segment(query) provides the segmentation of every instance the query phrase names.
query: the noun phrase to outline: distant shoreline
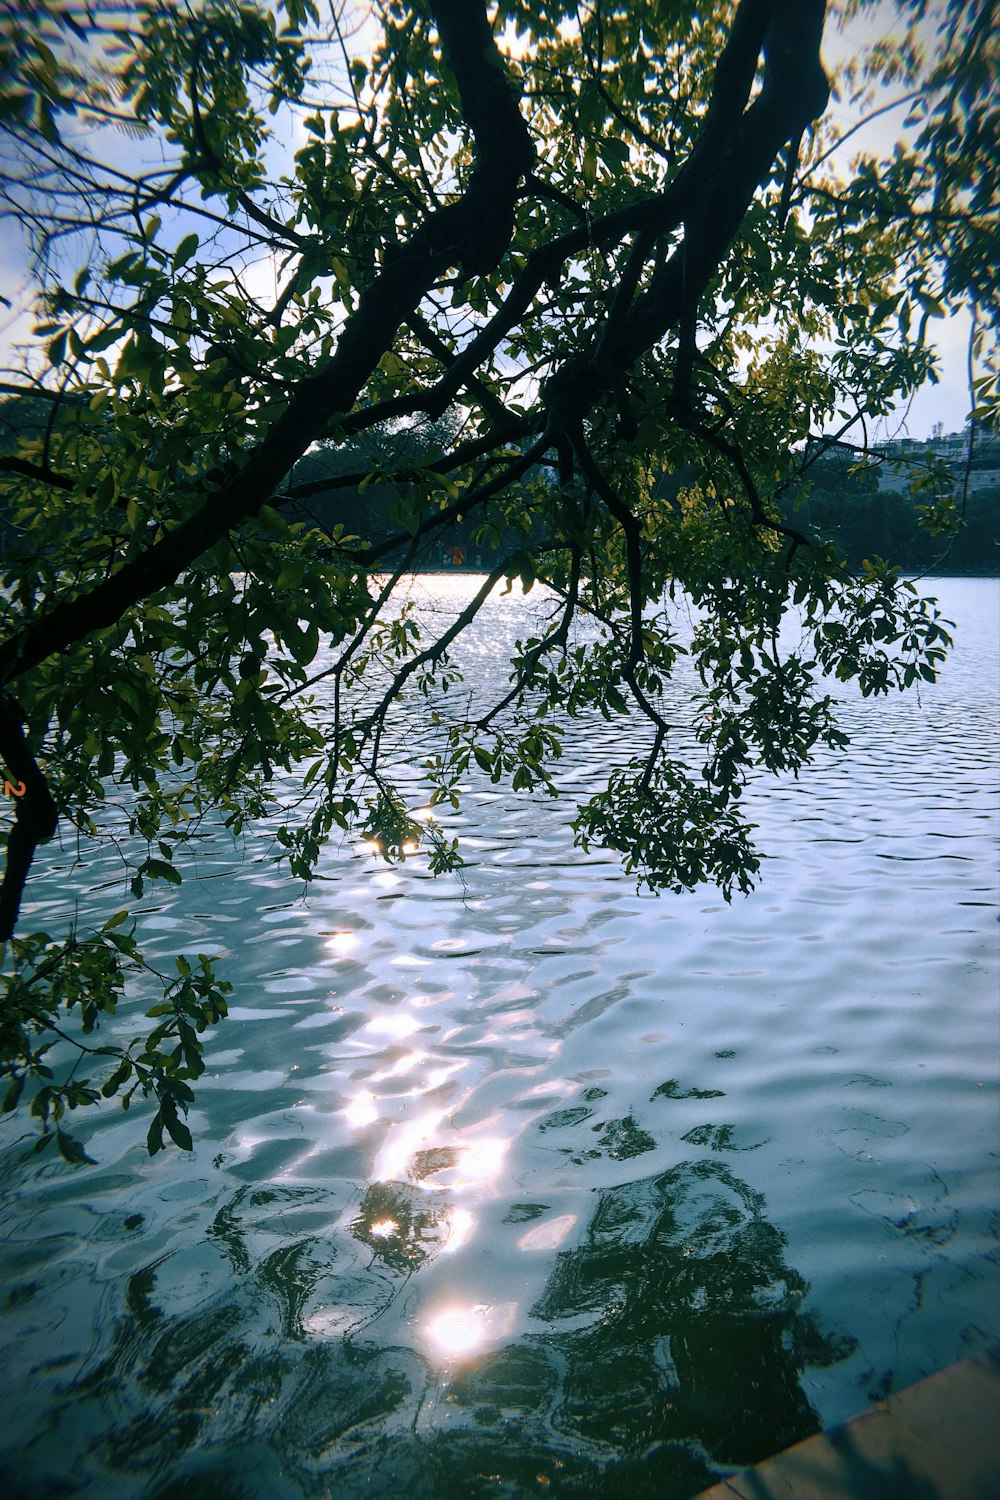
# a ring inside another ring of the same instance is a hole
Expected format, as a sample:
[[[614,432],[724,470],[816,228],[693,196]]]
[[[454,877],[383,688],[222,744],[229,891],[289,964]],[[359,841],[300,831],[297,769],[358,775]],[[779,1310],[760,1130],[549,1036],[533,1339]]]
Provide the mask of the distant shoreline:
[[[902,580],[929,580],[943,578],[975,578],[1000,580],[1000,564],[995,570],[952,570],[940,572],[900,573]],[[464,575],[486,577],[489,570],[481,567],[463,565],[439,566],[424,566],[410,570],[410,576],[417,575],[445,576]],[[376,571],[389,572],[385,567]]]

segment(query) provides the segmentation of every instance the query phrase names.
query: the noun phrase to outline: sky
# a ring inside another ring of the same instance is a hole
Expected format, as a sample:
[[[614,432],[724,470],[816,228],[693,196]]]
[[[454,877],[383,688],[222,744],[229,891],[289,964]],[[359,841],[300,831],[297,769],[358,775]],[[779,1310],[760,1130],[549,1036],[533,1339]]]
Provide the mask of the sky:
[[[932,327],[940,359],[939,384],[926,386],[877,429],[878,439],[900,436],[924,438],[940,424],[945,432],[957,431],[964,427],[969,407],[967,357],[970,321],[966,314],[935,321]],[[0,218],[0,295],[12,304],[7,309],[0,303],[0,368],[0,381],[11,379],[10,367],[19,362],[15,347],[29,339],[32,322],[30,307],[32,284],[27,248],[18,226]],[[901,27],[899,7],[891,0],[880,0],[879,4],[847,23],[841,30],[829,23],[824,40],[824,59],[830,67],[856,52],[864,43]],[[904,111],[885,114],[852,139],[852,149],[890,150],[898,135]],[[858,117],[842,104],[831,103],[832,117],[852,125]],[[262,293],[269,292],[274,272],[264,265],[254,275]],[[139,145],[120,137],[121,162]],[[298,138],[286,145],[288,158],[303,142]],[[839,164],[844,173],[846,161]]]
[[[971,316],[966,311],[932,323],[928,331],[933,337],[939,359],[939,383],[927,384],[914,395],[909,405],[897,408],[894,418],[884,424],[886,437],[906,436],[921,439],[930,435],[939,424],[945,433],[962,431],[969,413],[968,348],[971,329]],[[907,29],[895,0],[878,0],[844,23],[829,20],[824,33],[823,56],[828,72],[859,54],[864,47],[882,38],[903,33]],[[905,108],[883,114],[863,127],[843,150],[843,158],[833,158],[842,176],[847,177],[853,153],[863,149],[877,155],[888,155],[901,134]],[[926,16],[917,32],[929,53],[934,51],[941,0],[929,0]],[[860,113],[832,99],[826,115],[846,129],[858,123]]]

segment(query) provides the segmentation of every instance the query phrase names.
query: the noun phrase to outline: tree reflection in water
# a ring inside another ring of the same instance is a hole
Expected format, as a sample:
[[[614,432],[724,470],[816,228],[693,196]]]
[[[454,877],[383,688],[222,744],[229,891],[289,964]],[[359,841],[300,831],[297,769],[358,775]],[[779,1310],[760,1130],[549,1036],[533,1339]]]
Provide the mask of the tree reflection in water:
[[[526,1494],[684,1498],[732,1467],[755,1461],[815,1431],[818,1424],[801,1384],[803,1368],[833,1363],[850,1353],[851,1343],[825,1335],[801,1306],[805,1283],[783,1260],[783,1236],[765,1219],[763,1199],[718,1159],[703,1159],[595,1193],[596,1207],[578,1244],[557,1253],[545,1286],[516,1333],[502,1306],[472,1309],[490,1329],[493,1351],[463,1359],[462,1329],[442,1327],[456,1357],[437,1366],[423,1347],[407,1347],[420,1272],[454,1243],[455,1215],[447,1191],[427,1193],[399,1181],[374,1184],[348,1209],[320,1187],[241,1188],[217,1214],[204,1250],[149,1263],[132,1275],[111,1344],[64,1392],[54,1432],[29,1444],[13,1493],[26,1497],[67,1493],[68,1472],[92,1492],[153,1500],[299,1497],[406,1496],[426,1500]],[[508,1222],[538,1219],[539,1205],[514,1204]],[[525,1231],[532,1248],[548,1243],[537,1227]],[[574,1221],[566,1215],[544,1225],[563,1233]]]
[[[819,1425],[799,1382],[804,1364],[830,1364],[850,1352],[850,1344],[824,1336],[812,1317],[799,1311],[806,1284],[783,1262],[783,1237],[763,1216],[763,1200],[718,1160],[682,1164],[667,1173],[603,1191],[582,1245],[561,1255],[535,1313],[552,1324],[551,1347],[564,1361],[561,1394],[551,1420],[558,1431],[617,1450],[620,1476],[634,1493],[686,1493],[680,1482],[694,1465],[707,1483],[708,1469],[700,1464],[735,1466],[753,1462],[816,1431]],[[594,1321],[561,1333],[561,1324],[588,1313]]]

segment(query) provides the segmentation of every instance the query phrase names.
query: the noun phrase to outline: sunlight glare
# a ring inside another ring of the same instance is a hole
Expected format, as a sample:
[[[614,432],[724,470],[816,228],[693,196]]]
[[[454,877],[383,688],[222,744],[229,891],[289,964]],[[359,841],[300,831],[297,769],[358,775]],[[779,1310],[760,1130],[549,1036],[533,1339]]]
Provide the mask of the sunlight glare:
[[[401,1057],[395,1060],[385,1068],[370,1074],[371,1081],[383,1081],[401,1076],[412,1071],[426,1058],[427,1054],[421,1051],[407,1052]],[[424,1089],[420,1088],[412,1092],[423,1093]]]
[[[483,1137],[462,1142],[459,1146],[460,1158],[453,1171],[448,1173],[448,1186],[457,1189],[482,1185],[494,1181],[499,1177],[510,1142],[506,1137]]]
[[[332,933],[327,937],[325,946],[330,953],[335,956],[343,956],[351,952],[359,946],[360,940],[358,934],[350,930],[340,930]]]
[[[476,1219],[467,1209],[456,1208],[449,1211],[447,1216],[448,1230],[448,1238],[441,1247],[441,1254],[454,1253],[465,1245],[470,1239],[476,1223]]]
[[[507,1335],[513,1327],[517,1306],[516,1302],[495,1304],[478,1304],[463,1307],[454,1305],[440,1309],[424,1326],[424,1330],[437,1352],[446,1357],[466,1356]]]
[[[518,1249],[522,1251],[554,1250],[565,1240],[577,1221],[577,1214],[567,1214],[534,1226],[521,1235],[517,1242]]]
[[[364,1030],[388,1036],[402,1041],[420,1029],[422,1022],[406,1012],[386,1012],[374,1017],[365,1024]]]
[[[407,1166],[413,1156],[431,1142],[444,1113],[441,1109],[425,1113],[414,1120],[398,1124],[390,1128],[377,1157],[374,1170],[374,1181],[400,1181],[405,1179]]]
[[[380,1117],[374,1095],[368,1090],[363,1090],[351,1100],[342,1112],[349,1125],[356,1129],[372,1123]]]

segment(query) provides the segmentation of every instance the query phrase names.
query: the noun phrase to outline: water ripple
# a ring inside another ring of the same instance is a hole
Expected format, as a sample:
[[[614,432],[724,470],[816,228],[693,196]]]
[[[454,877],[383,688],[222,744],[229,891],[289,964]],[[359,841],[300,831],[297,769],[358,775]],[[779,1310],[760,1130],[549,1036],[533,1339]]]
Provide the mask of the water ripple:
[[[238,990],[230,1021],[212,1037],[195,1112],[195,1156],[145,1157],[135,1120],[110,1106],[82,1133],[100,1164],[83,1175],[33,1158],[15,1123],[4,1136],[3,1339],[10,1397],[1,1449],[10,1493],[147,1499],[398,1494],[438,1500],[496,1493],[681,1497],[1000,1336],[996,1263],[997,1052],[995,583],[940,581],[944,606],[963,626],[950,672],[921,698],[868,705],[837,686],[853,747],[801,777],[753,785],[746,803],[769,858],[759,893],[729,908],[716,894],[641,897],[610,855],[573,851],[567,802],[508,794],[484,781],[446,827],[469,836],[464,878],[432,882],[419,856],[390,871],[348,846],[330,847],[308,904],[248,837],[241,852],[206,838],[197,879],[142,908],[140,936],[152,957],[186,949],[231,954]],[[567,724],[566,788],[582,793],[638,747],[633,726]],[[466,649],[481,688],[527,620],[529,601],[495,601]],[[102,920],[122,899],[113,857],[102,855],[78,893],[81,918]],[[59,918],[74,856],[55,849],[30,911],[38,922]],[[401,777],[417,799],[426,793],[410,756],[429,740],[422,708],[398,749]],[[421,585],[425,599],[461,601],[468,579]],[[689,681],[672,689],[679,718]],[[116,1026],[137,1026],[126,1004]]]

